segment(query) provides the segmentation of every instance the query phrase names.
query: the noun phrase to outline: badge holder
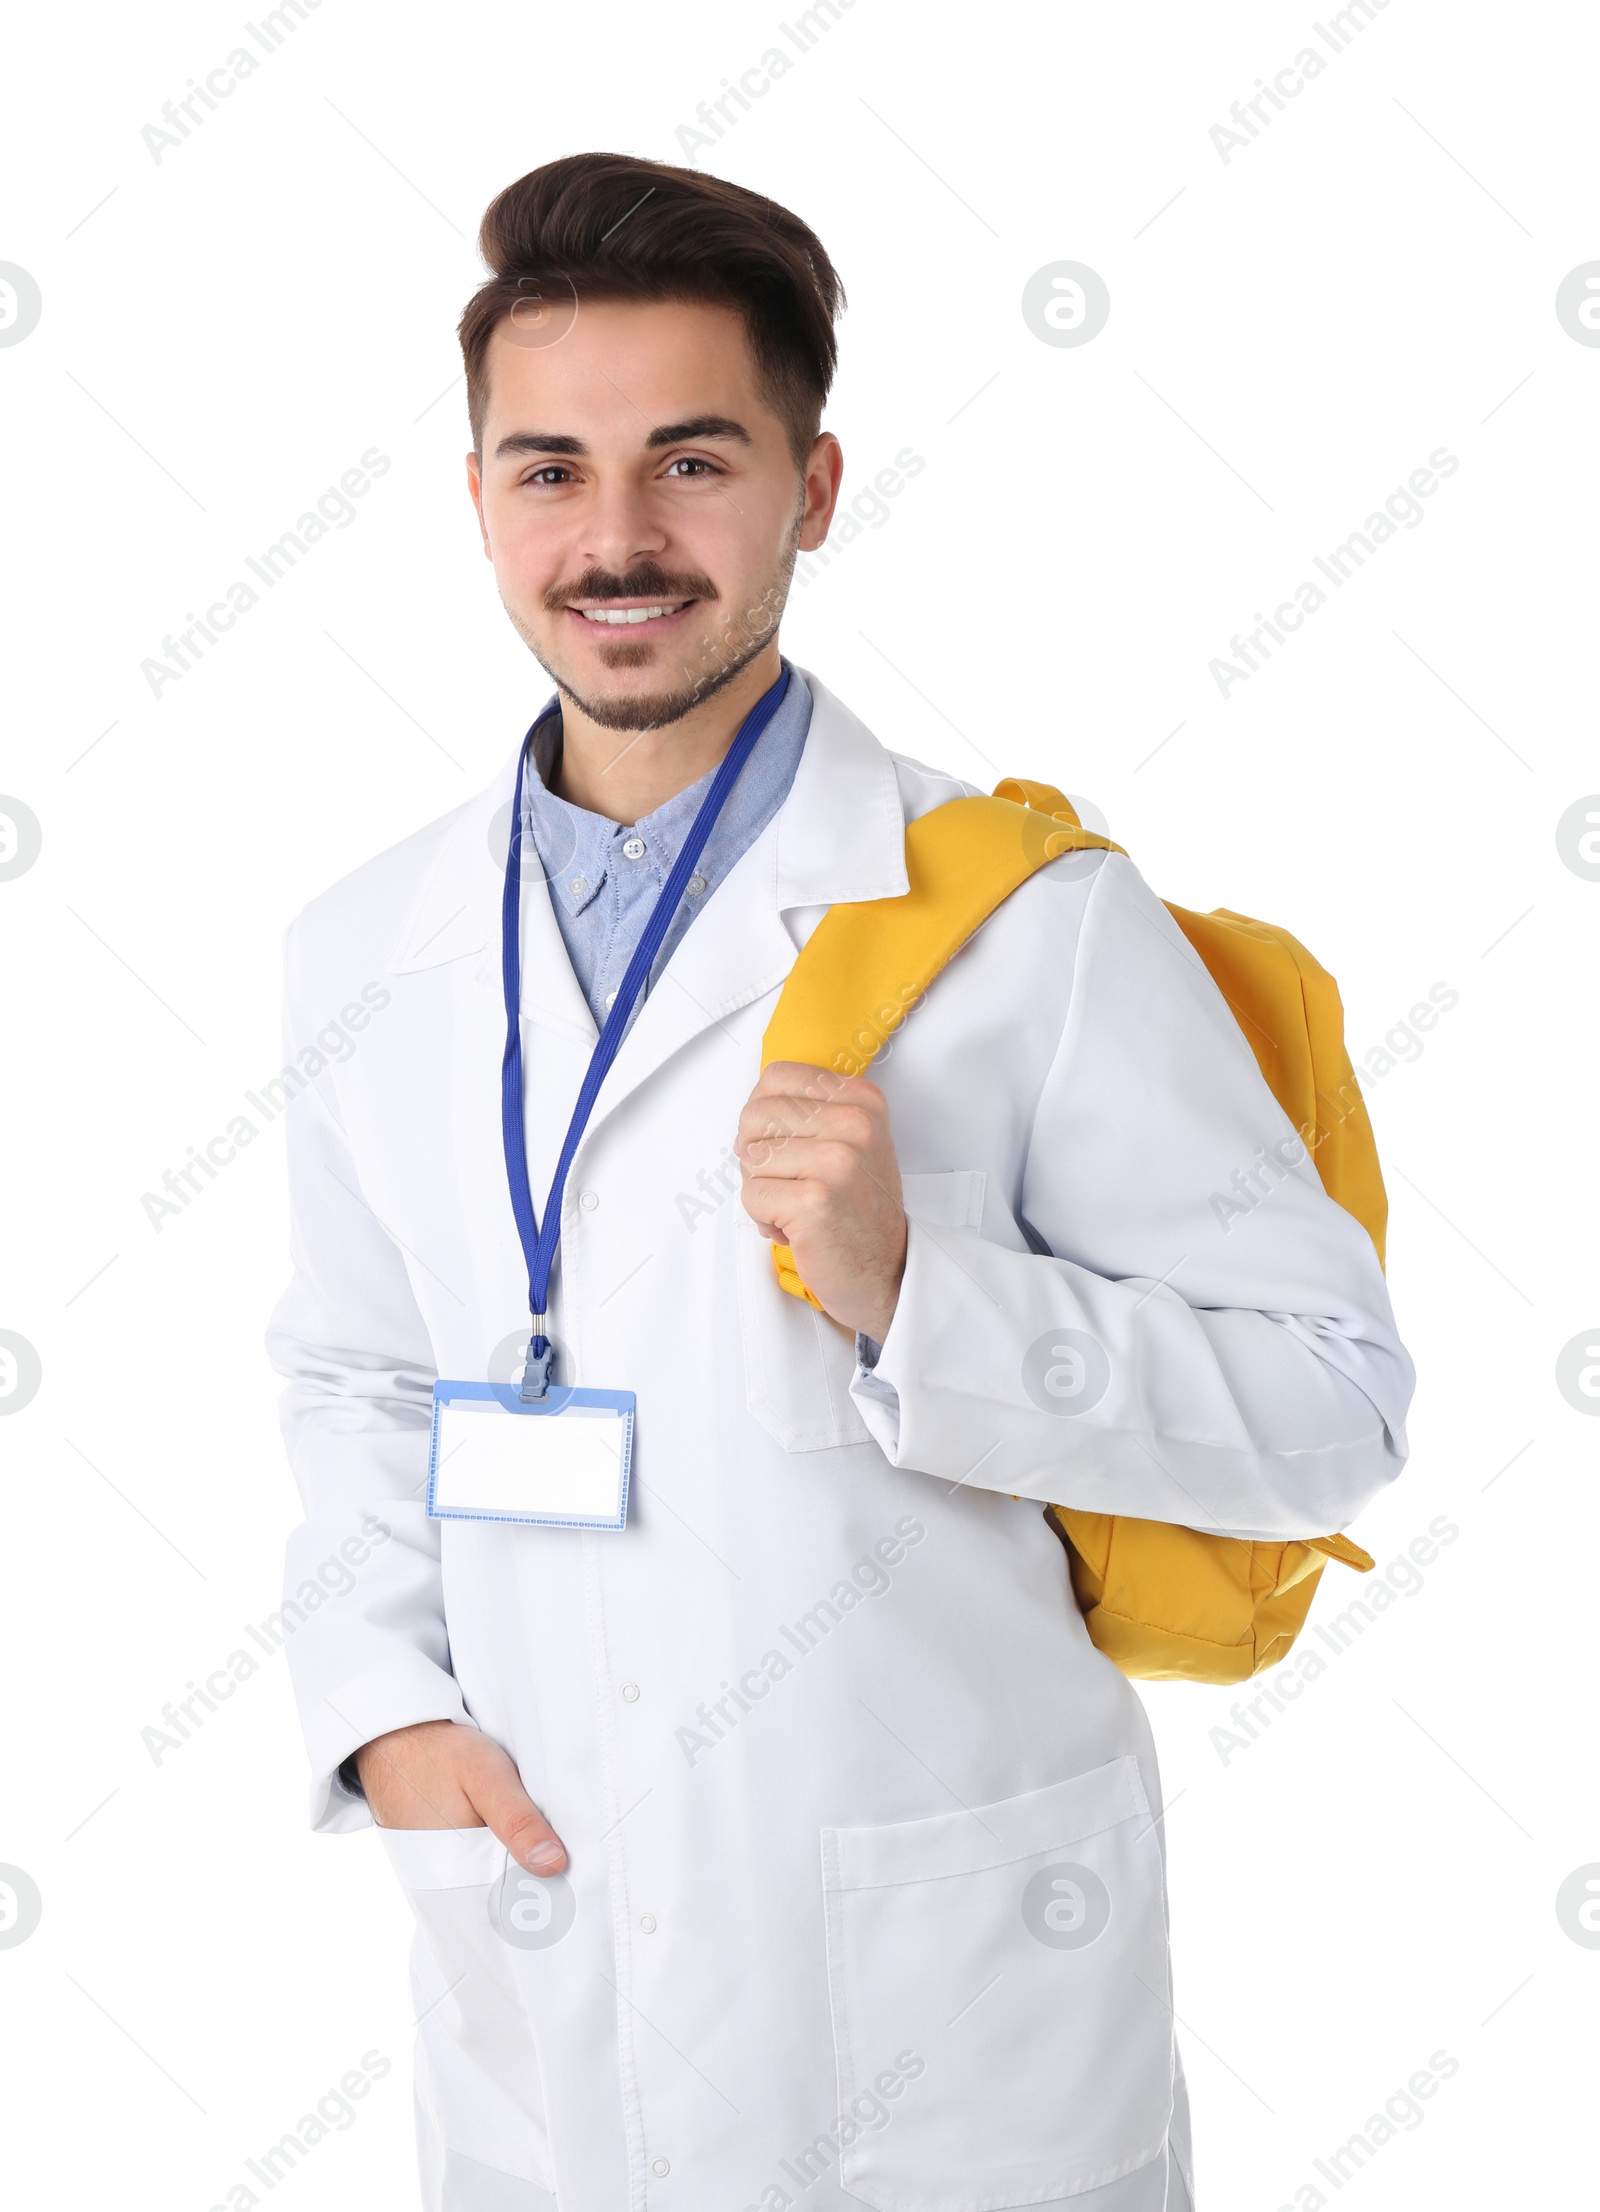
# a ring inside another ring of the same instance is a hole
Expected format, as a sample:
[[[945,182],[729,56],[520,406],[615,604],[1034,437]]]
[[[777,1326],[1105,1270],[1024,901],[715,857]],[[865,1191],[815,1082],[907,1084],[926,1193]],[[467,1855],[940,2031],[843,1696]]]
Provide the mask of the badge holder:
[[[542,1400],[524,1401],[517,1386],[441,1380],[435,1382],[426,1506],[429,1518],[519,1522],[540,1526],[620,1531],[626,1524],[636,1401],[633,1392],[551,1385]]]

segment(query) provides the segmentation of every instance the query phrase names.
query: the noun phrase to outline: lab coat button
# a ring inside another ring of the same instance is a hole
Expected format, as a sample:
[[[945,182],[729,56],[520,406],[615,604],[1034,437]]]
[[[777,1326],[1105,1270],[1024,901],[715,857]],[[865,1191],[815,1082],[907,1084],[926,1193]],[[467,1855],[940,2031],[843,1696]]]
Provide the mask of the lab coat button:
[[[652,2172],[658,2176],[666,2176],[670,2171],[670,2162],[663,2158],[657,2158],[652,2163]]]
[[[593,1191],[584,1191],[580,1196],[580,1204],[583,1209],[591,1211],[595,1210],[599,1204],[598,1194]]]
[[[656,1917],[648,1913],[641,1916],[639,1923],[640,1929],[647,1934],[655,1932],[657,1928]]]
[[[630,1681],[625,1683],[621,1687],[621,1696],[626,1702],[636,1702],[641,1694],[638,1684]]]

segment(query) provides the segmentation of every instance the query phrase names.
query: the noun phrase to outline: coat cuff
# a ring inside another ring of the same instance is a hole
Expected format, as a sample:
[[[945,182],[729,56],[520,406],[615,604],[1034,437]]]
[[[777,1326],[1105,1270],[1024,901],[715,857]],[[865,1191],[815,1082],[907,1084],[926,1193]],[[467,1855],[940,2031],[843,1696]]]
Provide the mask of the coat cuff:
[[[856,1332],[856,1367],[849,1386],[851,1396],[866,1423],[872,1437],[893,1464],[898,1462],[900,1407],[898,1390],[877,1371],[883,1347],[862,1332]]]
[[[972,1471],[953,1464],[952,1449],[959,1455],[959,1444],[927,1404],[929,1380],[942,1369],[948,1371],[952,1341],[967,1342],[972,1320],[973,1276],[950,1258],[940,1239],[908,1215],[906,1259],[894,1314],[881,1347],[858,1336],[858,1366],[850,1392],[873,1436],[893,1465],[937,1476],[962,1477]],[[861,1357],[863,1343],[876,1354],[870,1362]]]
[[[456,1680],[418,1652],[401,1650],[394,1660],[301,1701],[302,1717],[312,1769],[310,1812],[312,1829],[327,1833],[348,1832],[374,1824],[365,1796],[348,1788],[338,1770],[364,1745],[393,1730],[433,1720],[447,1720],[472,1725]]]

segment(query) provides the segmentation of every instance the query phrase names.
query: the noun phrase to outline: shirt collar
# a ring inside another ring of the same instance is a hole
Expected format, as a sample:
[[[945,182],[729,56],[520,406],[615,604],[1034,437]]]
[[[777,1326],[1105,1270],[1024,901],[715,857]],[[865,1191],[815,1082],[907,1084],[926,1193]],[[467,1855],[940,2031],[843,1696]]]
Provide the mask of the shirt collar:
[[[761,918],[847,901],[903,896],[909,888],[904,853],[905,820],[943,799],[972,794],[972,786],[896,759],[814,673],[796,668],[810,695],[810,721],[792,786],[770,829],[775,872],[762,871],[763,896],[747,905],[740,930],[727,935],[714,976],[711,953],[703,944],[697,985],[725,1006],[739,1003],[752,973],[765,974],[768,948],[776,943]],[[523,745],[521,737],[481,791],[419,835],[421,874],[405,907],[387,961],[397,975],[437,971],[473,956],[473,983],[491,997],[500,997],[501,918],[508,811]],[[538,1012],[585,1034],[593,1030],[592,1018],[567,960],[525,963],[525,992]],[[692,957],[701,931],[691,930],[682,951]],[[538,927],[539,901],[529,900],[533,929]],[[902,796],[901,771],[913,778]],[[485,874],[486,854],[496,865]]]
[[[715,768],[633,824],[620,824],[558,797],[548,786],[561,758],[562,719],[557,706],[536,725],[531,753],[536,775],[525,779],[525,824],[553,893],[568,913],[577,916],[593,903],[614,867],[639,868],[657,885],[664,882],[691,829],[715,775]],[[782,802],[792,782],[811,719],[812,700],[803,677],[785,661],[790,677],[789,688],[728,797],[698,864],[695,887],[700,897],[713,891]],[[644,855],[623,857],[623,844],[635,837],[645,845]]]

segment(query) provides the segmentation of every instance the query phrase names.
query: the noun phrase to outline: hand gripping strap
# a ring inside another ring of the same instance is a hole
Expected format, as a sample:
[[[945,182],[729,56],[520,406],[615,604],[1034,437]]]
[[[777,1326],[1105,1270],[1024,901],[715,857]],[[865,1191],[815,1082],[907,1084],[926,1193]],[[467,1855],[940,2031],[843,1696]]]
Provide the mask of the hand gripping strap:
[[[966,797],[943,804],[906,826],[904,847],[910,890],[902,896],[833,905],[798,956],[763,1038],[761,1065],[788,1060],[853,1076],[862,1074],[949,961],[1014,890],[1047,864],[1073,849],[1124,850],[1108,838],[1083,828],[1065,798],[1048,785],[1007,779],[992,797]],[[788,1246],[773,1244],[774,1262],[781,1287],[822,1310],[799,1276]]]

